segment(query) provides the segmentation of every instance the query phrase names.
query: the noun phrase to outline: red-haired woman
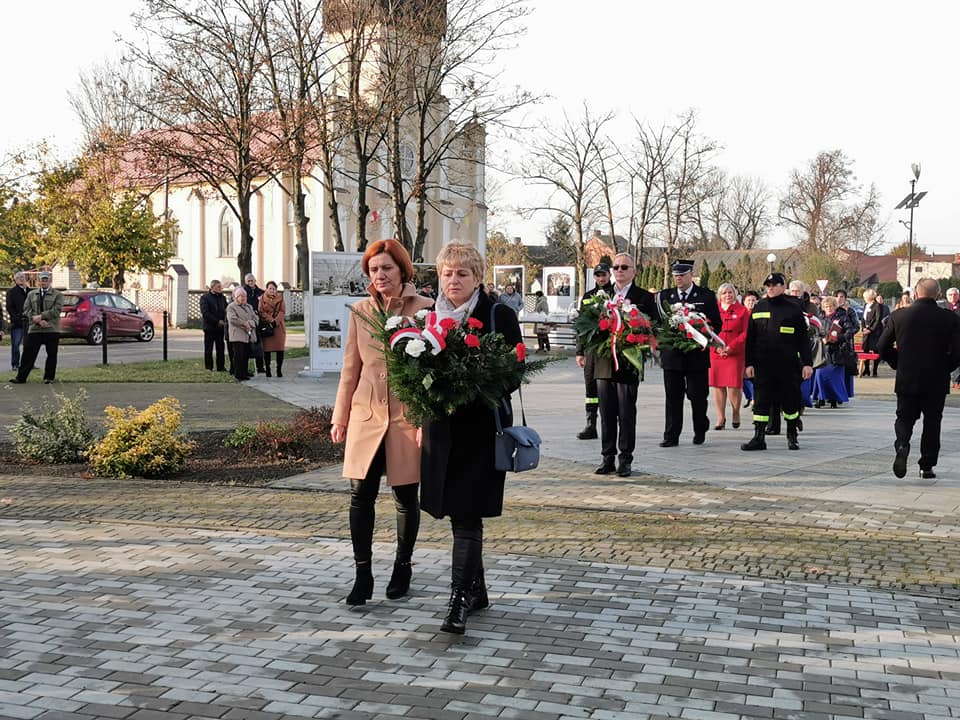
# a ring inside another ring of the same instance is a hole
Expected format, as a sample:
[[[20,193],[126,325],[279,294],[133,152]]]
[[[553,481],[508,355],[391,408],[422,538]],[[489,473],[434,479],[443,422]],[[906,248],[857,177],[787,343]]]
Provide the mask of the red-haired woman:
[[[386,589],[386,597],[396,599],[407,595],[411,578],[411,559],[419,528],[418,484],[420,479],[420,449],[417,429],[405,419],[403,405],[389,392],[386,364],[381,345],[358,314],[370,317],[379,309],[393,315],[411,316],[433,304],[432,300],[419,295],[411,282],[413,266],[408,253],[398,241],[390,239],[377,241],[369,245],[362,259],[362,269],[370,280],[368,291],[371,297],[356,304],[350,317],[339,385],[332,418],[331,437],[334,443],[346,442],[343,475],[351,481],[349,518],[356,572],[355,582],[345,601],[350,606],[364,605],[373,592],[372,547],[376,501],[382,475],[386,472],[388,485],[392,488],[397,514],[397,546],[393,572]]]

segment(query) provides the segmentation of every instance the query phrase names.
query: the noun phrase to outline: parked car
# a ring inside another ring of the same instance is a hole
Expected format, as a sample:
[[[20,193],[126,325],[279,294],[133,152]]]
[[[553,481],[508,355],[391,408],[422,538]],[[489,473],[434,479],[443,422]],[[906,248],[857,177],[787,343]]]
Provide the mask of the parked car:
[[[106,314],[108,337],[135,337],[138,341],[147,342],[153,339],[155,332],[153,322],[147,314],[121,295],[100,290],[64,292],[64,302],[61,314],[61,337],[83,337],[91,344],[101,344],[103,340],[103,314]]]

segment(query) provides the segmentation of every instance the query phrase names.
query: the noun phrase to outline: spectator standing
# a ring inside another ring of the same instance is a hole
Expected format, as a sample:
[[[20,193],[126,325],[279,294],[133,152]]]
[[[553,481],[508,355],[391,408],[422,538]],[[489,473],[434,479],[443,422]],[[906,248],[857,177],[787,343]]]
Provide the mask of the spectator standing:
[[[515,313],[519,313],[523,308],[523,298],[521,294],[516,292],[514,285],[506,285],[504,292],[500,297],[500,302],[511,308]]]
[[[902,308],[894,312],[878,343],[878,353],[896,370],[895,389],[897,404],[895,427],[895,458],[892,469],[897,478],[905,477],[913,428],[918,418],[923,417],[919,464],[921,480],[936,478],[933,468],[937,464],[940,448],[940,430],[945,398],[949,391],[950,373],[960,365],[960,317],[937,306],[936,301],[940,287],[936,280],[924,277],[916,285],[916,300],[911,307]]]
[[[29,290],[24,272],[17,272],[14,276],[15,285],[7,291],[5,303],[10,325],[9,331],[11,342],[11,370],[18,370],[20,365],[21,352],[27,328],[27,321],[24,317],[24,307]]]
[[[497,291],[496,286],[492,283],[487,283],[485,289],[488,297],[493,304],[500,302],[500,295]]]
[[[821,409],[826,402],[832,408],[849,401],[846,378],[847,369],[846,361],[853,352],[853,339],[856,332],[848,314],[841,312],[836,297],[824,297],[821,304],[823,312],[822,320],[824,335],[821,341],[825,346],[826,350],[827,363],[815,370],[813,394],[815,399],[814,406]]]
[[[551,324],[544,322],[537,322],[533,328],[538,340],[538,348],[537,353],[544,352],[550,352],[550,346],[549,333],[552,328]],[[542,291],[538,290],[535,294],[536,298],[534,312],[538,314],[549,315],[549,307],[547,299]]]
[[[901,295],[898,301],[895,306],[895,310],[906,308],[911,306],[912,302],[911,298],[911,294],[909,290],[905,290]]]
[[[270,324],[273,329],[273,334],[262,338],[264,357],[264,365],[266,377],[272,377],[271,360],[271,354],[276,352],[276,377],[283,378],[282,369],[284,360],[286,336],[285,325],[285,302],[283,294],[278,291],[277,282],[271,281],[267,283],[264,295],[260,298],[259,313],[260,319]]]
[[[582,440],[594,439],[598,438],[597,427],[597,421],[599,405],[599,399],[596,379],[594,375],[596,356],[591,353],[586,353],[578,340],[576,352],[576,363],[582,368],[584,376],[585,392],[586,422],[585,428],[576,437]],[[610,279],[610,268],[608,264],[601,262],[596,265],[594,269],[595,286],[584,294],[581,300],[581,308],[586,300],[601,291],[605,292],[609,297],[613,295],[614,289]]]
[[[956,314],[960,315],[960,289],[951,286],[946,292],[946,303],[945,308]],[[952,376],[952,389],[960,389],[960,369]]]
[[[753,380],[749,379],[744,376],[743,383],[743,408],[749,408],[754,398],[754,389]],[[759,294],[753,290],[748,290],[743,293],[742,303],[748,312],[752,312],[754,306],[759,299]]]
[[[257,279],[254,274],[250,273],[245,275],[244,284],[244,290],[246,291],[247,303],[255,313],[259,314],[259,306],[260,298],[264,295],[264,290],[257,285]],[[254,358],[257,373],[265,373],[263,354],[256,354]],[[261,339],[257,332],[257,340]]]
[[[882,312],[881,307],[876,301],[876,292],[869,288],[863,291],[864,306],[862,351],[866,353],[875,353],[877,344],[882,330]],[[867,377],[871,375],[870,368],[870,359],[864,361],[859,373],[859,377]],[[872,376],[876,378],[880,359],[873,361]]]
[[[209,371],[214,371],[214,350],[216,354],[216,371],[221,372],[225,371],[225,337],[227,302],[222,292],[222,283],[217,279],[212,279],[209,284],[208,292],[201,297],[200,304],[204,343],[204,367]]]
[[[718,334],[725,343],[725,347],[710,347],[709,385],[713,388],[713,394],[717,415],[716,430],[724,429],[726,422],[725,412],[728,398],[732,409],[732,427],[737,429],[740,425],[741,391],[745,367],[745,347],[747,328],[750,314],[746,307],[737,301],[736,288],[730,283],[723,283],[718,289],[719,308],[722,321],[722,330]]]
[[[51,287],[51,273],[42,270],[39,274],[40,287],[30,291],[24,303],[23,316],[27,326],[27,333],[24,342],[24,347],[17,376],[10,381],[17,384],[25,383],[29,374],[33,368],[41,346],[45,347],[46,357],[43,381],[48,384],[55,382],[60,334],[60,315],[63,305],[63,294]]]
[[[229,340],[233,349],[232,355],[234,374],[238,381],[243,381],[253,377],[248,372],[248,364],[251,343],[256,341],[257,314],[247,301],[247,291],[243,288],[238,286],[233,292],[233,302],[227,307],[226,314]]]

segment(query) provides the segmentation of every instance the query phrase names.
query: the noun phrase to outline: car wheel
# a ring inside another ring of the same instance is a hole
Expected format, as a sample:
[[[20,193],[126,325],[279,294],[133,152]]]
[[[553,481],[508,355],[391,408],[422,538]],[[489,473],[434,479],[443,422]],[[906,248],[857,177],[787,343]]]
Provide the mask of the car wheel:
[[[142,327],[137,337],[138,341],[144,342],[148,342],[152,340],[155,334],[155,330],[153,324],[150,322],[146,322]]]
[[[94,323],[88,332],[86,339],[89,344],[94,345],[101,345],[103,341],[103,327],[101,323]]]

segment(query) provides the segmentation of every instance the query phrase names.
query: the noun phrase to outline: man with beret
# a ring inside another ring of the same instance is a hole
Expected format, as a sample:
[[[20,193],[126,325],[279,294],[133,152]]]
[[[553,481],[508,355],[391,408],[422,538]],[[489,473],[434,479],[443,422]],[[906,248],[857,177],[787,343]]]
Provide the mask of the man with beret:
[[[683,404],[685,395],[690,399],[693,419],[693,443],[697,445],[703,444],[710,422],[707,413],[709,390],[708,378],[710,363],[710,355],[708,350],[683,351],[666,347],[661,350],[661,362],[665,392],[665,423],[663,439],[659,447],[673,447],[678,445],[683,425]],[[699,287],[694,283],[692,274],[694,264],[692,260],[678,260],[671,267],[675,287],[661,292],[658,297],[659,310],[664,320],[669,311],[669,307],[679,303],[692,306],[693,310],[704,315],[708,320],[714,332],[718,334],[722,327],[722,320],[715,294],[707,288]]]
[[[23,317],[27,325],[27,333],[17,376],[10,381],[15,384],[24,384],[33,368],[41,346],[46,349],[46,361],[44,371],[44,382],[49,384],[55,381],[60,333],[60,316],[64,299],[62,293],[51,287],[51,273],[44,271],[39,274],[40,287],[30,291],[24,304]]]
[[[801,382],[813,377],[812,354],[805,318],[800,304],[792,297],[785,295],[785,279],[782,273],[771,273],[765,280],[766,296],[756,303],[749,319],[746,345],[745,376],[754,380],[755,397],[753,405],[754,438],[740,446],[743,451],[766,450],[765,434],[772,407],[778,404],[787,423],[787,441],[789,450],[799,450],[798,437],[798,426],[801,396],[800,389]]]
[[[576,361],[583,370],[585,387],[586,426],[576,437],[581,440],[594,439],[598,438],[597,427],[597,419],[599,403],[596,380],[594,376],[594,370],[595,356],[591,353],[585,353],[582,344],[578,339],[576,353]],[[614,292],[610,277],[610,268],[608,264],[601,262],[595,266],[594,271],[595,287],[585,293],[581,300],[581,304],[601,290],[610,295]]]

